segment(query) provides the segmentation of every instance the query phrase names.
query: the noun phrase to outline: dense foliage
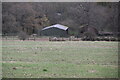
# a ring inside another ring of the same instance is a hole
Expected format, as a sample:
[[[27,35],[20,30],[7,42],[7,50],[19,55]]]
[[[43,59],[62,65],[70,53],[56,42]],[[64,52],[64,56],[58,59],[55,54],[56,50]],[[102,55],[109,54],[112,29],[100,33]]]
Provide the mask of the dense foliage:
[[[23,31],[30,35],[31,34],[35,33],[39,34],[39,31],[44,27],[57,23],[65,25],[69,27],[71,31],[68,33],[73,34],[78,34],[80,28],[87,24],[90,27],[94,27],[98,29],[99,31],[103,31],[116,32],[118,27],[118,3],[86,3],[71,3],[73,2],[65,3],[67,2],[61,3],[63,2],[57,3],[53,2],[49,3],[28,3],[21,2],[18,3],[14,2],[10,3],[8,2],[4,2],[2,5],[2,24],[3,28],[2,30],[4,34],[15,34],[20,32]]]

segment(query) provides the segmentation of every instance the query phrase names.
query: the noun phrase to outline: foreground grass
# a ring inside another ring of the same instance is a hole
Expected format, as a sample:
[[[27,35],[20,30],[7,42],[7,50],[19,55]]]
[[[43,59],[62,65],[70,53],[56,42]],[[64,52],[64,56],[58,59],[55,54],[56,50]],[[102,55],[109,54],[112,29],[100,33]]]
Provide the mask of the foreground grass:
[[[71,41],[61,42],[52,42],[42,41],[44,42],[36,41],[3,41],[3,47],[2,45],[3,52],[3,56],[2,54],[3,60],[3,65],[2,63],[3,69],[3,77],[10,78],[44,78],[42,77],[49,78],[49,77],[56,78],[66,78],[70,77],[81,78],[113,78],[118,77],[118,69],[117,65],[118,61],[118,43],[116,42],[95,42],[79,41],[75,42]]]

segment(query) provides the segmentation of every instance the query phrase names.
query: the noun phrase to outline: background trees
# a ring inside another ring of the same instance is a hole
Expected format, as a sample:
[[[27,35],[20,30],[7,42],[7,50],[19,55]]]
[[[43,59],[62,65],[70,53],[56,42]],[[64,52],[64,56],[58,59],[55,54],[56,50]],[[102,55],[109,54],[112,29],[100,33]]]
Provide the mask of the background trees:
[[[2,18],[3,16],[2,24],[3,28],[2,30],[3,34],[11,34],[11,33],[15,34],[20,32],[21,31],[22,31],[28,34],[39,33],[39,30],[43,28],[44,27],[58,23],[61,24],[65,25],[69,27],[70,27],[70,34],[77,35],[79,32],[79,30],[82,26],[87,25],[90,27],[94,27],[98,29],[100,31],[116,32],[118,28],[118,3],[102,3],[91,3],[87,2],[79,3],[66,3],[62,2],[58,3],[53,2],[49,3],[14,3],[16,2],[10,3],[4,2],[2,5]]]

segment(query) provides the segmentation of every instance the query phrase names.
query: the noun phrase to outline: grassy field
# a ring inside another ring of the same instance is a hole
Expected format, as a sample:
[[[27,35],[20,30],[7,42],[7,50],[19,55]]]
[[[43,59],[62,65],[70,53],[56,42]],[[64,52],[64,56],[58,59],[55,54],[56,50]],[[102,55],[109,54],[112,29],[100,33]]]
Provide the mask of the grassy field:
[[[6,78],[114,78],[118,77],[118,43],[116,42],[104,42],[79,41],[71,41],[59,42],[39,41],[21,41],[17,40],[19,41],[3,41],[2,44],[2,57],[3,61],[2,64],[3,77]]]

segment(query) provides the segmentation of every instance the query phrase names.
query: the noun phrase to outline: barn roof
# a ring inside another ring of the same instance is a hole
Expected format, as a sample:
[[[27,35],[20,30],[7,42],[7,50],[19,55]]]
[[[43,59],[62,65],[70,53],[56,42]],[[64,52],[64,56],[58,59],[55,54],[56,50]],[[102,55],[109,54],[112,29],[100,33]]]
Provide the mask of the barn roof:
[[[63,30],[67,30],[68,28],[69,27],[59,24],[54,24],[56,25],[49,26],[42,29],[43,30],[44,30],[55,27],[56,28],[62,29]]]

